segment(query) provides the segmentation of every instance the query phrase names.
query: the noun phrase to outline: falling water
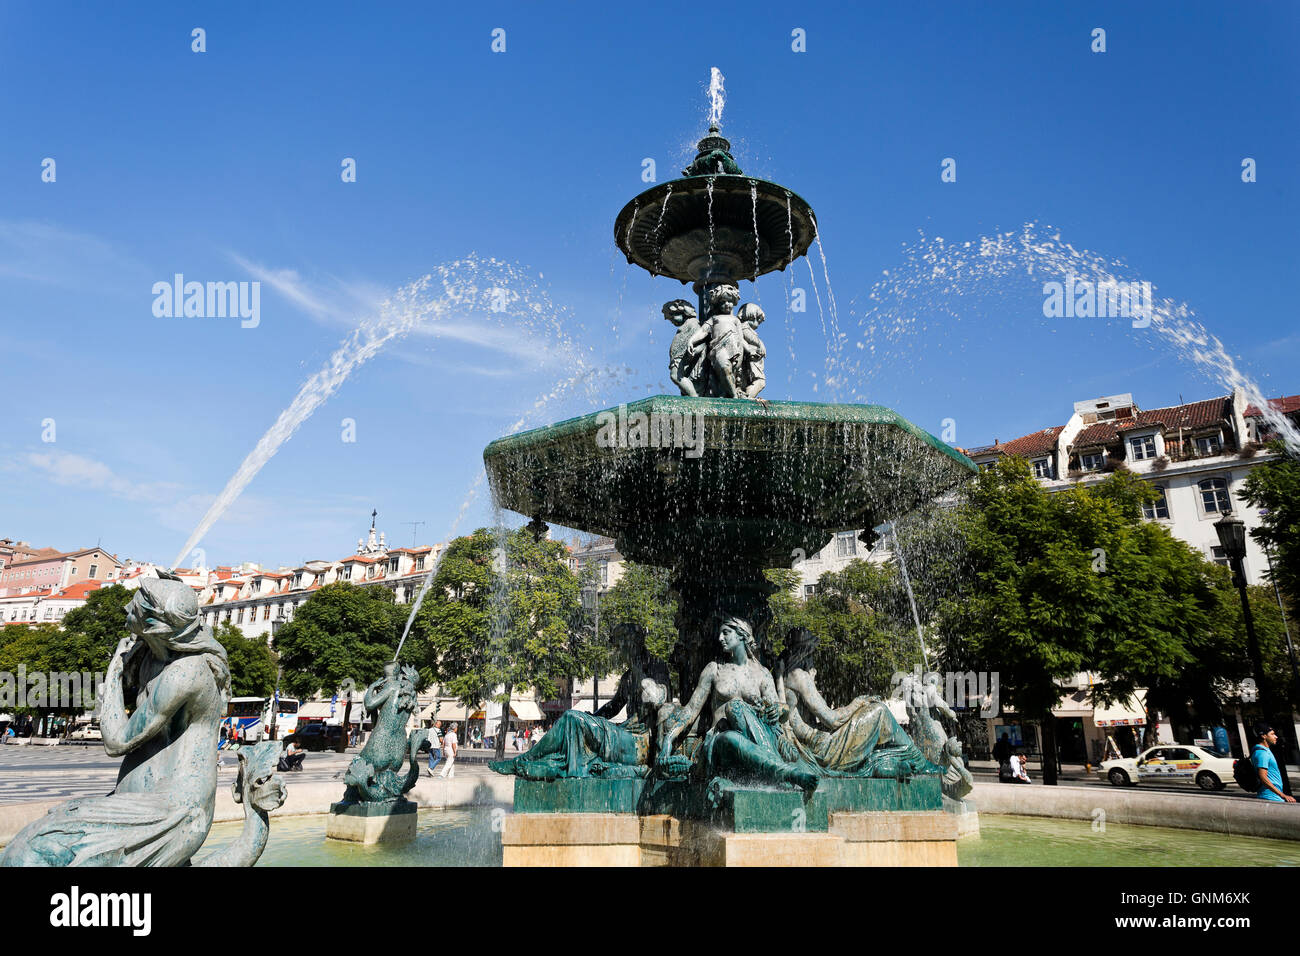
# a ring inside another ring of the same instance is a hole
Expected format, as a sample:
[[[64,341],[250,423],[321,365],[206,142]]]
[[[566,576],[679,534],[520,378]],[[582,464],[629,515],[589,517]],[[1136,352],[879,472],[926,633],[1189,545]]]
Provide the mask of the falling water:
[[[672,182],[667,184],[666,190],[654,231],[654,240],[656,253],[655,268],[657,274],[662,262],[662,226],[665,214],[672,196]]]
[[[563,315],[521,270],[494,259],[481,260],[471,256],[448,264],[403,287],[380,305],[376,316],[367,319],[340,344],[323,367],[305,381],[288,407],[284,409],[237,469],[180,550],[172,566],[178,566],[279,449],[314,412],[341,387],[353,371],[374,357],[389,343],[419,329],[437,330],[436,323],[478,312],[533,324],[542,319],[542,329],[573,364],[590,372],[590,366],[567,326],[573,321]],[[435,276],[442,284],[441,296],[432,291]]]
[[[725,104],[724,77],[720,70],[716,67],[712,67],[709,89],[710,107],[709,119],[711,124],[720,126],[723,109]]]
[[[754,282],[758,278],[760,270],[760,239],[757,221],[757,186],[756,182],[751,180],[750,185],[752,212],[752,226],[754,238],[754,250],[755,254],[754,271]]]
[[[837,359],[837,378],[857,384],[854,400],[866,400],[862,387],[876,370],[893,365],[915,349],[901,349],[896,356],[886,356],[877,346],[907,334],[929,331],[929,324],[917,316],[925,310],[957,323],[964,317],[961,301],[977,294],[1004,291],[1007,279],[1028,276],[1034,283],[1087,281],[1094,290],[1126,280],[1131,286],[1140,279],[1121,261],[1070,245],[1057,231],[1030,221],[1017,230],[950,244],[941,237],[925,237],[905,249],[903,266],[885,271],[866,296],[869,304],[858,323],[863,333],[856,354],[844,352]],[[1162,344],[1227,390],[1241,388],[1249,402],[1257,407],[1292,455],[1300,456],[1300,432],[1285,416],[1269,404],[1258,384],[1243,372],[1217,336],[1208,331],[1188,304],[1152,294],[1144,315],[1120,319],[1131,326],[1131,335]],[[1035,289],[1033,307],[1034,315],[1042,317],[1043,301]],[[944,333],[951,337],[951,326],[945,324]]]
[[[706,186],[707,198],[707,215],[709,231],[709,256],[710,268],[712,265],[713,256],[714,250],[714,223],[712,214],[713,204],[713,197],[714,177],[708,177]]]
[[[838,312],[829,274],[827,261],[819,232],[818,223],[813,218],[814,240],[817,246],[823,267],[823,271],[828,294],[828,302],[830,314],[831,330],[834,339],[833,348],[834,352],[838,353],[842,345],[843,339],[838,319]],[[832,345],[828,341],[828,346]]]

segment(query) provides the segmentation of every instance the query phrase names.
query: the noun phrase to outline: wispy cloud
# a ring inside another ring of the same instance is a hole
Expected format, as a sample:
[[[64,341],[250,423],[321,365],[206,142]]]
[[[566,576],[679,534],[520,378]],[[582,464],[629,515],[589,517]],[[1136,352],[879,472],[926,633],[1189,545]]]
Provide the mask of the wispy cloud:
[[[44,478],[60,486],[103,491],[115,497],[135,502],[156,502],[161,498],[169,498],[175,495],[180,486],[164,482],[139,482],[120,476],[107,464],[89,457],[59,450],[45,452],[26,452],[19,457],[20,462],[38,473]]]

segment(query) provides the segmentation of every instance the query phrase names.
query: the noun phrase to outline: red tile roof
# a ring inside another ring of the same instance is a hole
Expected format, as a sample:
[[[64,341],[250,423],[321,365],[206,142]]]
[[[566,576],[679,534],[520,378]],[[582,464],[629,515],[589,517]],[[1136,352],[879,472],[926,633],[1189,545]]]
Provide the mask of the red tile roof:
[[[1048,454],[1054,451],[1057,437],[1063,429],[1063,425],[1044,429],[1010,441],[974,449],[968,455],[974,456],[994,453],[1027,457]]]
[[[1300,395],[1282,397],[1269,399],[1267,404],[1284,414],[1290,414],[1300,411]],[[1245,410],[1245,417],[1262,417],[1262,411],[1258,406],[1250,405]]]
[[[103,586],[103,582],[87,580],[72,584],[52,595],[56,599],[77,599],[84,600],[89,593],[99,589]]]
[[[1071,447],[1078,448],[1107,444],[1117,440],[1121,432],[1161,425],[1170,432],[1180,429],[1193,430],[1211,426],[1231,417],[1231,396],[1226,396],[1171,407],[1139,411],[1134,418],[1096,423],[1083,429],[1076,437]]]

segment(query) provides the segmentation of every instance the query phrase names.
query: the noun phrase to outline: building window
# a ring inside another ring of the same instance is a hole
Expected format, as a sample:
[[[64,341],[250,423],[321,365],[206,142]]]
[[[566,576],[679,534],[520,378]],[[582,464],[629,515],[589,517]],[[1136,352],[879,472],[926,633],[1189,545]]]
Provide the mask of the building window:
[[[1082,470],[1087,471],[1100,471],[1104,465],[1105,456],[1103,452],[1097,452],[1085,453],[1080,456],[1080,465]]]
[[[292,589],[301,589],[303,580],[302,574],[296,574],[293,581]]]
[[[392,558],[389,563],[389,573],[396,574],[399,569],[399,558]]]
[[[425,557],[421,556],[416,559],[415,564],[415,571],[425,571]]]
[[[1230,567],[1230,561],[1224,548],[1220,546],[1211,546],[1211,560],[1216,564],[1226,567]]]
[[[236,619],[236,624],[243,624],[244,610],[245,609],[241,608],[237,610]]]
[[[367,566],[366,573],[366,579],[374,579],[376,572],[376,566],[372,564]]]
[[[609,581],[609,561],[603,558],[600,563],[600,583],[603,585],[608,585]]]
[[[263,620],[269,620],[270,618],[271,607],[269,604],[264,606],[263,611]]]
[[[1219,436],[1214,435],[1195,438],[1196,451],[1198,455],[1205,456],[1218,455],[1221,451],[1221,445]]]
[[[804,597],[812,597],[815,593],[815,585],[809,584],[804,585]]]
[[[1033,472],[1035,477],[1041,479],[1050,479],[1052,476],[1051,461],[1047,458],[1033,460]]]
[[[980,471],[987,471],[996,467],[996,461],[988,461],[977,464]]]
[[[1165,486],[1156,485],[1155,488],[1159,495],[1158,499],[1153,502],[1147,502],[1143,504],[1143,510],[1144,516],[1148,519],[1169,519],[1169,512]]]
[[[1209,478],[1199,482],[1198,486],[1201,495],[1203,510],[1206,515],[1213,514],[1222,514],[1232,511],[1232,506],[1228,491],[1226,479],[1221,478]]]
[[[835,534],[836,556],[841,558],[854,556],[857,552],[857,543],[855,531],[847,531],[845,532],[839,532]]]
[[[1155,441],[1153,435],[1132,437],[1129,441],[1133,459],[1137,461],[1152,459],[1156,457]]]
[[[97,577],[98,566],[96,564],[92,564],[89,568],[88,575],[89,578],[94,579]]]

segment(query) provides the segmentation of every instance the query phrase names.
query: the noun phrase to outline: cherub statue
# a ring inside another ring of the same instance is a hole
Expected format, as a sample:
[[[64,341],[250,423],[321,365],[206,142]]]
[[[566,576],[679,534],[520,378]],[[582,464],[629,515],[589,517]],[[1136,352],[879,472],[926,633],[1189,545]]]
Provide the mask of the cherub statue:
[[[932,672],[924,675],[904,674],[900,675],[896,696],[902,699],[908,716],[908,732],[929,761],[944,768],[944,793],[958,799],[970,790],[962,790],[965,768],[958,747],[954,764],[953,752],[949,747],[949,738],[941,723],[933,716],[935,711],[955,721],[956,715],[943,698],[939,685],[939,674]]]
[[[766,383],[764,368],[765,347],[757,333],[758,327],[765,319],[765,315],[761,307],[754,303],[747,303],[738,310],[738,317],[742,323],[742,332],[744,339],[744,352],[739,383],[743,397],[757,400]]]
[[[690,341],[690,349],[695,355],[706,349],[711,376],[710,394],[733,398],[742,396],[738,382],[745,349],[744,325],[732,311],[739,301],[739,291],[734,285],[722,284],[710,289],[708,295],[709,317]]]
[[[664,318],[678,328],[669,347],[669,372],[671,380],[677,385],[682,395],[695,396],[700,395],[707,380],[707,368],[704,355],[698,350],[692,351],[690,343],[700,328],[696,310],[686,299],[676,299],[664,304],[662,308]]]

